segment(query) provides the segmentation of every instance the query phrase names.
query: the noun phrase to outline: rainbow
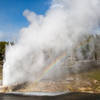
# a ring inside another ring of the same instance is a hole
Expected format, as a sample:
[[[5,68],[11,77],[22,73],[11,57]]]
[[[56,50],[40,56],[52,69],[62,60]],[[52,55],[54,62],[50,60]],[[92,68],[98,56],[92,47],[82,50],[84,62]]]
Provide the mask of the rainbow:
[[[45,66],[44,70],[40,76],[35,82],[36,83],[38,83],[50,70],[60,62],[62,61],[60,60],[64,60],[67,55],[67,53],[65,51],[59,56],[51,63],[46,67]],[[77,49],[85,45],[91,41],[92,37],[89,37],[88,40],[86,40],[75,47],[77,48]]]
[[[62,61],[60,60],[63,60],[66,56],[66,52],[62,52],[64,53],[58,57],[51,63],[46,67],[45,68],[41,75],[40,76],[36,81],[36,82],[40,81],[43,77],[44,76],[55,66],[60,62]]]

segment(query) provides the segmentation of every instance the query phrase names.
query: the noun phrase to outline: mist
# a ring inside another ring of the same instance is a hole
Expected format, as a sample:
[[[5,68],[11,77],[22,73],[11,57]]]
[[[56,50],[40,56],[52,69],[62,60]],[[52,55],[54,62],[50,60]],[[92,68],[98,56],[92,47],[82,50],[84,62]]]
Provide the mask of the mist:
[[[29,10],[28,9],[23,12],[23,14],[27,19],[29,22],[29,26],[25,27],[20,30],[20,34],[15,45],[11,46],[10,45],[6,47],[5,60],[4,59],[3,72],[3,84],[4,86],[8,86],[25,82],[33,82],[39,78],[44,69],[58,57],[64,52],[65,52],[65,57],[71,55],[72,49],[76,47],[77,43],[83,40],[85,35],[89,35],[89,33],[93,33],[95,29],[99,28],[100,16],[100,10],[99,12],[100,6],[100,0],[53,0],[50,7],[47,12],[43,15],[38,15],[34,12]],[[61,68],[61,66],[64,62],[65,60],[61,61],[60,60],[58,64],[55,65],[54,69],[51,70],[45,75],[41,78],[47,77],[54,78],[58,77],[60,78],[63,74],[64,73]],[[69,73],[69,70],[66,70],[66,73]]]

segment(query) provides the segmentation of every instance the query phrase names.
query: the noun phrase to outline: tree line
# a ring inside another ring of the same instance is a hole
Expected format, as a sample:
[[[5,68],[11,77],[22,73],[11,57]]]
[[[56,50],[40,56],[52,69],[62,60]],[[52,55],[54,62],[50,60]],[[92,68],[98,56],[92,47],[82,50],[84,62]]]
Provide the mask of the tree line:
[[[0,41],[0,62],[2,62],[4,58],[5,54],[6,47],[9,43],[9,42],[4,41]],[[10,43],[12,45],[15,43],[11,42]]]
[[[1,62],[4,58],[5,53],[6,45],[8,45],[8,42],[2,41],[0,43],[0,60]]]

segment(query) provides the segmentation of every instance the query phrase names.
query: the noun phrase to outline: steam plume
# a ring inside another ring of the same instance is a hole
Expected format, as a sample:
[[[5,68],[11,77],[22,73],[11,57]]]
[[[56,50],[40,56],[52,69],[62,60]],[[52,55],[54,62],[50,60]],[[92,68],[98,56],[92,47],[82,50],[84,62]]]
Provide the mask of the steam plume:
[[[46,66],[51,62],[58,56],[63,52],[66,51],[69,55],[71,51],[73,47],[74,48],[78,41],[82,40],[83,39],[84,41],[84,38],[80,38],[80,37],[88,33],[93,33],[94,29],[98,28],[100,19],[100,0],[53,0],[50,8],[46,13],[45,15],[38,15],[35,13],[28,10],[24,10],[23,15],[26,17],[30,24],[29,26],[24,28],[20,31],[20,35],[17,41],[14,46],[8,46],[6,50],[6,55],[4,64],[3,69],[3,85],[6,86],[12,85],[20,83],[27,81],[35,81]],[[60,69],[60,64],[55,67],[55,69],[52,73],[51,75],[50,73],[46,76],[53,76],[51,77],[63,75]]]

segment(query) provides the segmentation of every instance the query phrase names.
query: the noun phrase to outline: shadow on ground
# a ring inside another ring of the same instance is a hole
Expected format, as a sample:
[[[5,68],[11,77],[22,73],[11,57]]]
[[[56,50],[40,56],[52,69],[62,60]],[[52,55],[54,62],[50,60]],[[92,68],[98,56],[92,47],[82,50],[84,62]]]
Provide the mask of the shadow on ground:
[[[66,94],[65,94],[57,96],[26,96],[14,94],[0,94],[0,100],[100,100],[100,94],[96,94],[84,93],[68,93]]]

